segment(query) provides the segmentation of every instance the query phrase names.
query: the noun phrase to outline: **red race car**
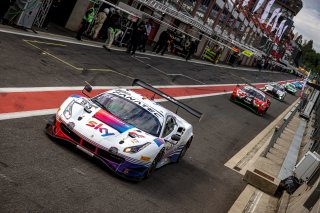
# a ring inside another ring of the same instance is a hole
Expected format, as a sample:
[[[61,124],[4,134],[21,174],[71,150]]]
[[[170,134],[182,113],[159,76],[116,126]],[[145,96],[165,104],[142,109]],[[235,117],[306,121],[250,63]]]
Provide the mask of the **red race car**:
[[[246,86],[238,86],[234,89],[232,94],[230,98],[231,101],[238,103],[248,108],[257,114],[262,116],[266,113],[269,108],[271,104],[269,97],[268,99],[265,93],[258,89],[254,87],[249,85],[244,85]]]

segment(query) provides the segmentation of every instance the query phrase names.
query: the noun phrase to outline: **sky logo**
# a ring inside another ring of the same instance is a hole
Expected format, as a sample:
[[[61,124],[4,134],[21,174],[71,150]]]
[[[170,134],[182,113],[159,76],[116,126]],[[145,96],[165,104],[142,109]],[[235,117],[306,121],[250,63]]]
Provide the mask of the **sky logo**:
[[[94,121],[89,121],[86,125],[95,129],[95,130],[99,130],[100,134],[101,133],[103,134],[100,136],[104,137],[114,135],[114,133],[109,133],[107,128],[103,128],[102,126],[104,125],[102,123],[98,123]]]

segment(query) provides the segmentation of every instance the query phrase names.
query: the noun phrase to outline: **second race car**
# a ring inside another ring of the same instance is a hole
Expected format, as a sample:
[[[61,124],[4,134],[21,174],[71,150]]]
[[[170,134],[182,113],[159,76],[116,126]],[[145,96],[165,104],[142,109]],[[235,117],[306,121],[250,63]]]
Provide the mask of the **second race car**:
[[[231,101],[235,102],[247,107],[257,114],[262,116],[266,113],[269,108],[271,104],[270,100],[266,95],[265,93],[258,89],[252,86],[246,85],[244,86],[238,86],[234,89],[232,94],[230,98]]]
[[[286,95],[285,88],[281,85],[277,83],[273,82],[268,84],[264,87],[265,88],[263,90],[267,93],[271,95],[275,98],[281,101],[284,101],[285,95]]]

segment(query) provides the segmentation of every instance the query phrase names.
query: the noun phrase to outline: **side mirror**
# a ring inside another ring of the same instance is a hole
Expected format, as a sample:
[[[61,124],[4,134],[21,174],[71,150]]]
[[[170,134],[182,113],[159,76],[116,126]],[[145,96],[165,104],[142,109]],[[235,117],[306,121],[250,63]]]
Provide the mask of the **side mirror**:
[[[92,86],[87,82],[85,82],[86,84],[83,90],[82,89],[82,93],[88,97],[91,97],[89,95],[85,93],[85,90],[88,94],[89,93],[92,91]]]
[[[181,136],[176,134],[173,134],[171,137],[172,140],[175,141],[179,141],[181,138]]]

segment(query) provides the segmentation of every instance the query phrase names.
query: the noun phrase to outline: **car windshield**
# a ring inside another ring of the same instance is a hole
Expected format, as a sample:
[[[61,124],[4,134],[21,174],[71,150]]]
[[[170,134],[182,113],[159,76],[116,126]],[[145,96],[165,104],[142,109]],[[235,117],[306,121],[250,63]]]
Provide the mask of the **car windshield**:
[[[134,126],[139,129],[148,133],[155,136],[159,136],[161,130],[161,126],[160,122],[157,117],[148,111],[138,105],[127,100],[121,97],[108,93],[104,93],[92,99],[93,102],[97,103],[101,107],[110,113],[127,123]]]
[[[278,90],[283,91],[284,91],[284,88],[281,86],[277,84],[274,84],[273,87]]]
[[[255,88],[246,86],[246,88],[245,86],[242,90],[247,93],[259,99],[260,100],[265,101],[265,97],[261,92],[256,90]]]

